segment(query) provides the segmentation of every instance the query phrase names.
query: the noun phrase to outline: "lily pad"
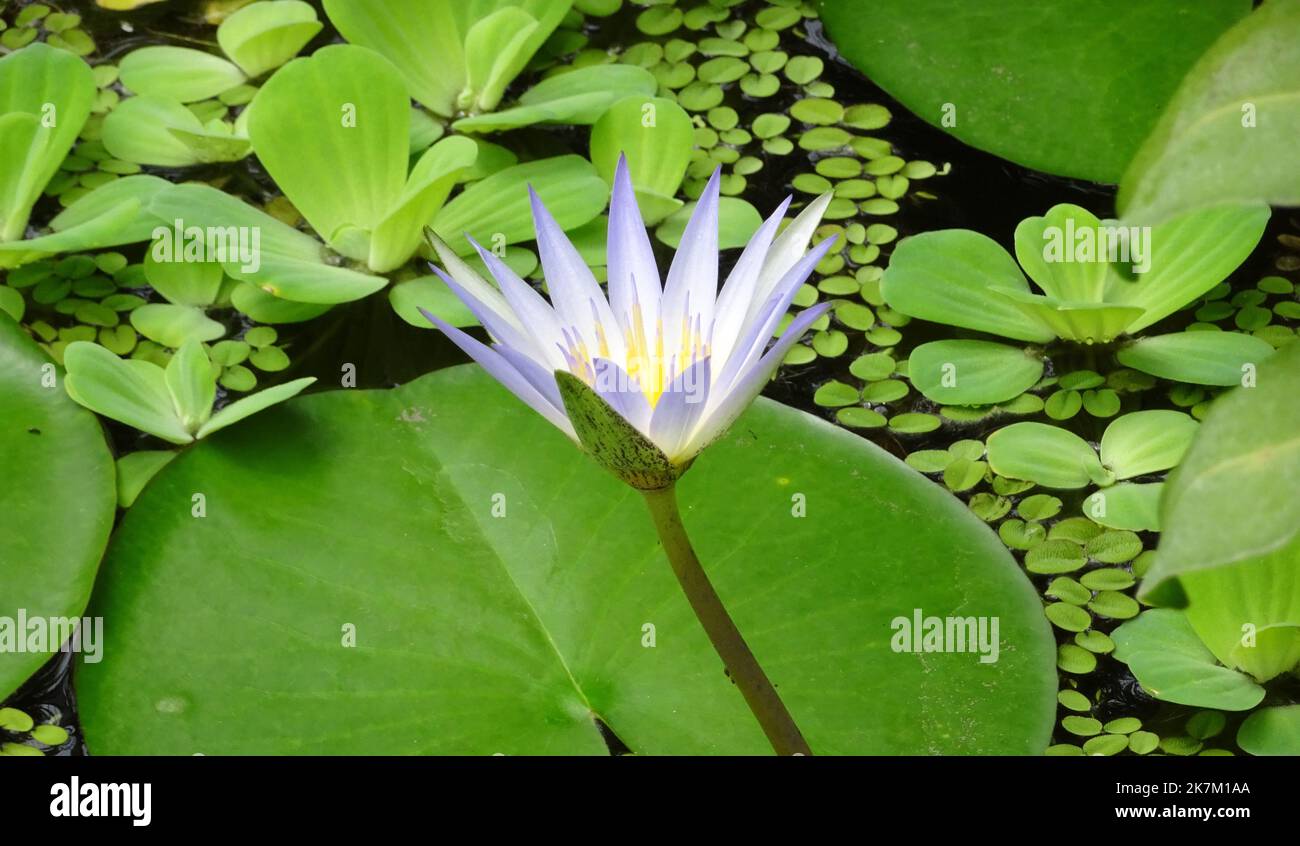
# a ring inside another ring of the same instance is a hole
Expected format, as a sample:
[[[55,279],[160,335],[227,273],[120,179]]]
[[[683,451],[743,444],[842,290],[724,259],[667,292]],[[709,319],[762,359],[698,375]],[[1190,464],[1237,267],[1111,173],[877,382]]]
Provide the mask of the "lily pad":
[[[115,659],[78,668],[79,705],[90,744],[96,753],[606,753],[597,717],[637,754],[767,753],[769,747],[714,654],[667,567],[639,497],[580,454],[564,436],[519,404],[474,366],[444,370],[393,391],[340,391],[302,398],[187,451],[156,476],[127,514],[95,597],[95,610],[112,618],[104,649]],[[996,539],[961,503],[865,440],[791,409],[761,399],[724,440],[711,447],[679,485],[687,525],[712,580],[818,753],[1039,753],[1047,744],[1056,705],[1052,639],[1035,592]],[[897,619],[911,615],[997,616],[1003,647],[996,662],[982,663],[974,652],[894,652]],[[806,517],[790,517],[793,496],[807,497]],[[206,516],[191,516],[194,493],[205,495]],[[941,529],[916,535],[920,520]],[[871,567],[856,565],[867,549]]]
[[[1117,182],[1189,68],[1213,41],[1251,9],[1248,0],[1206,3],[1195,0],[1137,3],[1126,0],[1097,0],[1086,4],[1052,3],[1027,4],[1018,0],[988,0],[975,4],[960,0],[884,0],[865,13],[860,0],[824,0],[821,9],[829,33],[842,55],[920,117],[969,144],[1037,170],[1111,183]]]
[[[97,419],[68,398],[63,389],[63,375],[17,324],[0,314],[0,440],[0,462],[8,480],[0,489],[0,513],[4,513],[4,529],[0,534],[0,580],[4,585],[4,607],[0,615],[13,618],[23,608],[28,618],[75,617],[84,611],[113,522],[116,503],[113,462]],[[52,651],[18,651],[11,647],[0,650],[0,702],[48,660]]]

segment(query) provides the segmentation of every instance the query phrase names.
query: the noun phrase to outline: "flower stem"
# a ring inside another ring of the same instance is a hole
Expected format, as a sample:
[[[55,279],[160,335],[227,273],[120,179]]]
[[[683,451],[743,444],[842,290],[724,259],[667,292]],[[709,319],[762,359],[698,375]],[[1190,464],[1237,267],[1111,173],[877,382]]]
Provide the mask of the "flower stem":
[[[691,606],[727,670],[778,755],[813,754],[798,727],[729,615],[698,560],[683,526],[673,485],[663,489],[643,492],[663,547],[675,574]]]

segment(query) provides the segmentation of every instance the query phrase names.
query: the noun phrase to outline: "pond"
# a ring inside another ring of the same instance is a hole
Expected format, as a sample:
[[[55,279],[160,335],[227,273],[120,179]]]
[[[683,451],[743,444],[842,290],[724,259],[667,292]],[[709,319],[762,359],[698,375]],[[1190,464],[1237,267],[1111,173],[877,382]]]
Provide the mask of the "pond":
[[[1296,126],[1294,105],[1259,122],[1250,93],[1270,71],[1245,71],[1237,114],[1263,137],[1209,199],[1186,185],[1213,182],[1228,166],[1223,136],[1160,158],[1165,124],[1208,110],[1200,80],[1228,61],[1219,38],[1300,34],[1300,15],[1227,2],[1167,49],[1110,103],[1080,94],[1067,68],[1045,68],[1015,40],[1070,43],[1089,24],[1050,5],[1001,30],[992,59],[952,36],[1008,14],[1006,2],[947,29],[951,2],[498,0],[471,9],[403,2],[10,3],[0,14],[0,104],[29,165],[6,164],[0,347],[10,408],[0,408],[0,455],[12,456],[14,513],[30,528],[0,539],[0,577],[18,587],[4,619],[81,616],[102,626],[102,655],[0,650],[0,754],[1297,754],[1300,518],[1294,489],[1300,217],[1292,156],[1271,126]],[[652,421],[697,372],[682,362],[718,357],[702,378],[718,392],[722,364],[752,368],[772,334],[791,342],[758,401],[717,443],[702,435],[725,401],[708,400],[673,433]],[[660,320],[659,350],[637,335],[641,312],[615,313],[649,271],[687,294],[682,330]],[[787,262],[741,250],[789,196],[789,217],[820,207]],[[687,276],[722,252],[717,314]],[[728,362],[728,314],[755,329],[751,361]],[[605,360],[656,386],[609,392],[599,385]],[[631,194],[650,237],[614,240]],[[731,278],[787,298],[726,300]],[[1040,249],[1051,237],[1098,236],[1054,259]],[[1128,11],[1144,23],[1178,17],[1179,1]],[[575,249],[537,225],[529,187]],[[801,277],[791,269],[806,252],[838,239]],[[566,331],[534,346],[553,320],[544,291]],[[230,254],[213,255],[213,233],[231,233]],[[492,384],[473,359],[547,420]],[[1118,217],[1131,233],[1101,248]],[[993,82],[1023,74],[1015,97]],[[1150,122],[1133,127],[1132,110],[1149,106]]]

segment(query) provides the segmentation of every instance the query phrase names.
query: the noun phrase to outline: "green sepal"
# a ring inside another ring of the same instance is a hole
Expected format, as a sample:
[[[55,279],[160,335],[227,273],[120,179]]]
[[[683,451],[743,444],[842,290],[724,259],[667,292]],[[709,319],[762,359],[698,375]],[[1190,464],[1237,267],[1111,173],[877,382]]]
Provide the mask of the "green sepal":
[[[671,486],[690,465],[675,466],[661,450],[643,435],[581,379],[568,372],[557,370],[555,376],[565,410],[584,450],[600,464],[623,481],[639,490],[658,490]]]

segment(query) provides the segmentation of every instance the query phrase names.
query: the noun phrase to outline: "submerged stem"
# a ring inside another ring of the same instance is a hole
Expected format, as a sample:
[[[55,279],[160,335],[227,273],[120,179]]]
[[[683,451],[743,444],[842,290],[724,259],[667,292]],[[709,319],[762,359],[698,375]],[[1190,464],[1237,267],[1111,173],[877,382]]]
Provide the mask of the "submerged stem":
[[[798,727],[729,615],[698,560],[683,526],[673,485],[663,489],[643,492],[662,544],[675,574],[691,606],[726,668],[777,754],[781,755],[812,754]]]

